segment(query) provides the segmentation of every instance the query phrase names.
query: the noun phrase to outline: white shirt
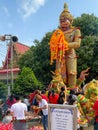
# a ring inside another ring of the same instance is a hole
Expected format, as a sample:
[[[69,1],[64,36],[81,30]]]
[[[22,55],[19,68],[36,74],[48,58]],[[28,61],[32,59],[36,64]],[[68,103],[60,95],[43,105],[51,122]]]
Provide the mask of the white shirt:
[[[42,109],[43,115],[48,115],[48,104],[46,100],[44,99],[41,100],[43,101],[39,102],[39,107],[42,107],[47,106],[47,108],[46,109]]]
[[[29,100],[25,98],[23,101],[28,107],[30,105]]]
[[[27,107],[25,103],[17,102],[19,103],[16,103],[11,106],[11,110],[14,114],[14,118],[15,116],[17,120],[20,120],[25,119],[25,111],[27,111]]]
[[[2,121],[2,123],[10,123],[12,120],[12,116],[8,115],[10,116],[7,115],[6,117],[5,115]]]

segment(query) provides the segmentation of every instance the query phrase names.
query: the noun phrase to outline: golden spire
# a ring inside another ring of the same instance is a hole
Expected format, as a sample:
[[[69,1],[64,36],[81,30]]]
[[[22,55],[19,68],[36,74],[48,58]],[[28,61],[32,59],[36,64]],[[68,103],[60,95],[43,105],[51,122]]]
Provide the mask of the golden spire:
[[[69,12],[67,3],[65,3],[64,6],[64,11]]]
[[[66,18],[71,22],[73,22],[73,18],[74,19],[69,10],[68,11],[68,6],[66,2],[64,5],[64,10],[61,12],[60,17],[60,18],[65,17]]]

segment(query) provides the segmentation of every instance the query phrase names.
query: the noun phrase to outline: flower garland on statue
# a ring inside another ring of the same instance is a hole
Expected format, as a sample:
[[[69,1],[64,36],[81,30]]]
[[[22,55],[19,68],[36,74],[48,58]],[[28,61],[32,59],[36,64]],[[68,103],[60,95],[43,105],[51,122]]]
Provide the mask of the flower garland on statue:
[[[57,61],[62,62],[62,60],[64,56],[66,50],[68,50],[68,43],[65,39],[64,34],[61,30],[62,29],[58,29],[55,31],[54,32],[51,37],[49,44],[50,44],[50,54],[51,52],[50,64],[52,64],[54,60],[59,60]]]
[[[79,121],[78,119],[78,123],[81,124],[85,124],[86,123],[91,124],[93,119],[94,119],[95,113],[93,109],[93,106],[96,100],[98,100],[98,81],[94,79],[88,83],[84,86],[84,95],[78,95],[77,99],[78,105],[78,109],[79,109],[81,114],[80,119]]]
[[[58,88],[61,89],[61,87],[65,87],[66,89],[66,86],[63,81],[62,77],[60,73],[60,70],[55,70],[55,72],[51,71],[53,75],[52,78],[53,78],[51,82],[50,83],[49,88],[52,89],[57,90],[58,93]]]

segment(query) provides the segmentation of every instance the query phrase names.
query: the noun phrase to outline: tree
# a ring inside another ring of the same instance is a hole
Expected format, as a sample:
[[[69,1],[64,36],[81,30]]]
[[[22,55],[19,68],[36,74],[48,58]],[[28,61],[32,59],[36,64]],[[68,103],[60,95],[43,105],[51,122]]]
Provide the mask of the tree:
[[[76,17],[78,18],[74,19],[73,25],[80,28],[81,32],[82,32],[82,36],[84,37],[87,36],[91,36],[89,35],[93,36],[91,35],[96,36],[98,36],[98,17],[95,17],[92,13],[91,15],[89,14],[82,14],[81,17]]]
[[[0,98],[6,98],[8,88],[7,87],[3,82],[0,82]]]
[[[30,67],[33,71],[39,81],[44,85],[50,84],[49,83],[51,80],[51,70],[55,71],[54,70],[54,65],[52,66],[50,66],[50,55],[49,44],[48,44],[50,40],[50,38],[52,34],[53,33],[48,32],[42,40],[41,42],[40,42],[36,40],[34,41],[35,45],[36,46],[31,47],[29,51],[21,57],[20,62],[19,60],[19,65],[22,69],[23,66]]]
[[[32,70],[33,69],[31,69],[27,67],[23,67],[22,71],[21,72],[18,76],[16,80],[15,85],[13,91],[14,94],[17,94],[22,95],[31,93],[34,89],[38,89],[42,87],[42,85],[36,78]]]
[[[22,69],[23,67],[27,67],[32,68],[33,63],[34,59],[34,55],[33,57],[34,53],[35,46],[32,46],[26,53],[22,55],[19,61],[18,60],[19,68]]]
[[[93,50],[92,64],[92,70],[93,74],[92,74],[94,79],[95,77],[98,81],[98,38],[96,38],[94,44],[95,42]]]
[[[85,37],[82,41],[81,46],[77,51],[78,57],[78,69],[79,71],[81,66],[81,69],[86,69],[86,68],[91,66],[91,64],[93,53],[94,40],[93,37],[89,36]]]
[[[81,47],[77,50],[78,56],[79,57],[78,60],[78,76],[82,70],[87,68],[88,67],[92,68],[90,70],[90,74],[88,78],[87,77],[87,82],[88,82],[97,76],[96,74],[97,74],[98,67],[97,69],[98,62],[97,57],[96,49],[98,45],[98,42],[96,41],[98,38],[97,39],[98,33],[98,17],[95,17],[92,13],[91,15],[87,14],[82,14],[81,17],[76,17],[78,18],[74,19],[74,21],[73,25],[79,27],[81,31],[82,35],[82,39],[83,38],[81,43]]]
[[[50,38],[52,33],[49,33],[49,31],[39,44],[37,44],[37,45],[34,52],[34,60],[32,68],[35,74],[38,79],[39,80],[45,85],[49,84],[49,83],[51,80],[51,70],[54,70],[54,66],[51,66],[50,63],[50,55],[49,44]]]

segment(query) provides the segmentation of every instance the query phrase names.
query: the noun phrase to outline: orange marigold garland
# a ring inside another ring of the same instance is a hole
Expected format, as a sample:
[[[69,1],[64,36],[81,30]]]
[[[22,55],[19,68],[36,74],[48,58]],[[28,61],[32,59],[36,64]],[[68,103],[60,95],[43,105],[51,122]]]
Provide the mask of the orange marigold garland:
[[[50,43],[50,54],[51,52],[50,64],[52,64],[54,60],[59,60],[57,61],[61,62],[64,56],[65,51],[68,50],[68,43],[69,42],[65,41],[64,33],[59,29],[57,29],[52,35],[50,41],[49,45]]]

